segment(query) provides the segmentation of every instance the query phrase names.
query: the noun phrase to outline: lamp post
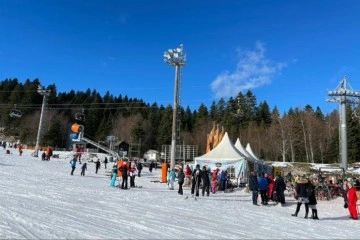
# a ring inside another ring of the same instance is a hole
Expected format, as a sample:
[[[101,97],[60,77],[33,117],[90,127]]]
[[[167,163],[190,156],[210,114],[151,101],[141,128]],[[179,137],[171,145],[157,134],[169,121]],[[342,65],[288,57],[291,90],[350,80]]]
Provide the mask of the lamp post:
[[[51,91],[52,90],[46,89],[44,89],[40,86],[38,86],[38,88],[37,92],[44,97],[43,98],[43,99],[41,112],[39,124],[38,130],[36,143],[35,150],[33,154],[34,157],[38,157],[39,144],[41,136],[43,125],[44,111],[45,113],[46,98],[50,95]]]
[[[165,63],[166,63],[175,67],[175,72],[174,93],[173,109],[172,130],[171,151],[170,164],[170,168],[173,169],[175,165],[175,161],[176,141],[176,123],[177,113],[178,101],[179,95],[178,90],[180,74],[180,67],[184,65],[185,65],[186,60],[186,56],[183,51],[183,44],[181,44],[179,48],[173,49],[169,49],[165,51],[163,55]]]

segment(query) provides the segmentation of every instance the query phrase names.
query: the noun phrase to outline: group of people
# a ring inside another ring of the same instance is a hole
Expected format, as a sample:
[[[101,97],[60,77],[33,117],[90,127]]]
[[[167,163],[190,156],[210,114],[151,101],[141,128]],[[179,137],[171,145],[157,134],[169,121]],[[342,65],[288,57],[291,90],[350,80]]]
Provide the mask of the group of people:
[[[87,162],[85,161],[82,163],[80,161],[78,157],[78,154],[74,154],[72,159],[70,160],[71,170],[71,175],[74,175],[74,172],[76,168],[77,163],[82,164],[81,166],[81,171],[80,175],[83,176],[85,176],[85,173],[87,169]],[[98,161],[95,162],[95,174],[97,174],[99,169],[101,168],[101,162],[99,158]],[[46,155],[45,150],[42,155],[42,160],[49,160],[49,158],[45,158]],[[105,157],[104,162],[105,169],[107,168],[107,164],[108,162],[107,157]]]
[[[317,201],[315,193],[316,183],[316,179],[314,178],[307,178],[305,174],[304,174],[297,179],[295,183],[295,199],[297,199],[297,204],[296,209],[294,214],[291,214],[292,216],[297,217],[300,210],[302,204],[306,205],[305,206],[305,214],[304,218],[308,218],[309,208],[312,210],[312,214],[310,218],[316,220],[320,219],[318,217],[317,209],[316,204],[317,206]]]
[[[198,197],[201,191],[202,196],[208,196],[212,193],[216,193],[216,191],[225,191],[229,185],[229,179],[227,171],[216,169],[212,171],[205,166],[204,165],[201,169],[198,163],[193,171],[188,164],[185,168],[185,172],[182,167],[179,168],[177,174],[174,169],[168,169],[167,174],[167,185],[170,190],[174,190],[174,184],[177,177],[179,187],[178,194],[183,195],[183,185],[188,182],[191,186],[191,195]]]
[[[284,192],[286,189],[286,185],[284,180],[280,173],[276,173],[275,180],[271,173],[266,173],[262,172],[257,175],[255,171],[252,171],[249,178],[249,186],[248,184],[249,189],[252,193],[252,201],[253,205],[258,205],[258,197],[260,193],[261,203],[263,205],[268,205],[268,201],[274,201],[276,204],[281,203],[281,205],[285,205],[285,197]]]
[[[295,199],[297,199],[297,204],[296,208],[295,213],[291,214],[292,216],[297,217],[303,203],[305,206],[305,213],[304,218],[310,218],[315,220],[319,220],[317,207],[316,188],[318,184],[318,176],[314,175],[308,177],[304,174],[296,178],[295,183]],[[356,183],[353,179],[349,178],[344,180],[341,189],[341,194],[344,199],[344,208],[347,208],[351,219],[356,220],[358,219],[357,202],[358,198],[356,192]],[[311,216],[309,216],[309,209],[311,209]]]
[[[41,160],[44,161],[50,161],[50,159],[53,155],[53,149],[51,147],[47,147],[43,152],[41,155]]]
[[[116,164],[113,165],[111,177],[110,186],[115,187],[115,183],[118,176],[119,175],[121,175],[121,184],[119,184],[119,188],[126,190],[129,189],[128,184],[128,180],[130,177],[130,188],[132,188],[136,187],[135,182],[136,172],[138,172],[138,176],[140,177],[140,173],[142,168],[142,164],[136,163],[132,164],[131,162],[127,161],[122,161],[120,167]]]
[[[191,175],[191,195],[199,196],[199,190],[201,185],[202,192],[201,190],[202,196],[205,196],[205,192],[207,197],[208,196],[210,195],[210,188],[213,195],[217,190],[221,191],[225,191],[226,189],[227,184],[228,180],[228,176],[227,171],[222,170],[218,169],[218,168],[211,172],[206,166],[203,166],[201,170],[199,164],[197,164]]]

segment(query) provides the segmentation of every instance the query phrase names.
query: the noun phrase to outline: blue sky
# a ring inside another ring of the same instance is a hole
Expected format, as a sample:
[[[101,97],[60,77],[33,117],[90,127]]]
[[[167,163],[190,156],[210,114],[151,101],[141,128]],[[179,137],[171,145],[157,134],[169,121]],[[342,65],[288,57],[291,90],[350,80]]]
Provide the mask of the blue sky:
[[[120,94],[140,98],[149,103],[155,102],[165,105],[173,104],[174,68],[164,63],[163,52],[170,48],[175,48],[182,44],[187,55],[187,62],[182,71],[180,102],[184,108],[188,106],[194,111],[202,102],[207,106],[221,97],[226,100],[231,96],[235,97],[239,91],[245,92],[249,89],[256,95],[258,102],[266,100],[272,109],[276,105],[280,111],[287,111],[290,107],[319,106],[326,113],[338,108],[338,104],[325,102],[328,90],[334,90],[345,74],[354,90],[359,90],[360,22],[360,1],[314,0],[289,1],[283,0],[190,1],[128,0],[86,0],[0,0],[0,79],[17,78],[21,81],[37,78],[45,85],[56,83],[59,92],[68,92],[72,89],[84,91],[88,88],[97,90],[103,95],[107,90],[115,96]]]

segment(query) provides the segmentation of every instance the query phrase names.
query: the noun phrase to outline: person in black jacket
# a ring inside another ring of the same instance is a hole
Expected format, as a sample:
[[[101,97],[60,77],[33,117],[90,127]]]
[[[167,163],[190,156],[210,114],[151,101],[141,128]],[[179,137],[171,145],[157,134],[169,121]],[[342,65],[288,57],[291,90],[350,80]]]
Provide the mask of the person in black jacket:
[[[305,205],[305,217],[303,218],[308,218],[309,207],[309,203],[308,192],[309,182],[305,175],[301,176],[296,182],[296,193],[298,197],[298,201],[296,210],[294,214],[290,214],[293,216],[297,217],[298,214],[300,210],[300,208],[303,202]]]
[[[107,168],[107,166],[108,160],[106,156],[104,160],[104,166],[106,170]]]
[[[253,205],[259,205],[257,204],[258,194],[259,188],[256,174],[253,170],[249,178],[249,189],[252,193],[252,197]]]
[[[286,186],[285,182],[280,173],[278,173],[275,178],[275,180],[273,190],[273,196],[274,198],[276,203],[280,202],[281,204],[285,204],[285,200],[284,191],[286,190]]]
[[[195,192],[196,197],[197,196],[199,196],[199,190],[201,179],[201,171],[200,166],[201,165],[197,164],[195,169],[192,173],[192,178],[191,195],[193,196]]]
[[[138,177],[141,177],[141,171],[143,167],[142,168],[142,164],[140,161],[137,163]]]
[[[315,220],[319,220],[317,213],[317,206],[316,208],[317,202],[315,192],[316,184],[317,184],[315,179],[312,179],[312,181],[310,181],[307,191],[309,199],[309,207],[312,211],[312,214],[310,218]]]
[[[121,189],[128,189],[128,182],[127,184],[128,176],[128,166],[126,161],[124,162],[123,162],[121,167],[118,169],[121,171],[122,177]]]
[[[201,172],[201,177],[203,185],[202,186],[202,196],[204,196],[206,190],[207,196],[209,196],[210,188],[210,184],[209,173],[206,168],[206,166],[203,166],[203,168]]]
[[[101,163],[99,159],[95,164],[96,164],[96,169],[95,173],[97,174],[99,169],[100,169]]]
[[[182,187],[184,182],[185,176],[184,172],[183,172],[182,168],[180,168],[177,176],[178,180],[179,187],[178,194],[183,195],[183,189]]]

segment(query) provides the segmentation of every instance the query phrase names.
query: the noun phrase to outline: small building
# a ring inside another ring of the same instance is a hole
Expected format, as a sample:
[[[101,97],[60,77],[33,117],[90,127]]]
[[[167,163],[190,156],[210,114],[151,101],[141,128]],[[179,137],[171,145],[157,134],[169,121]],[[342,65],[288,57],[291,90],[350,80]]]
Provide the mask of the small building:
[[[129,151],[129,144],[127,142],[123,141],[119,141],[114,144],[114,150],[117,151],[120,156],[123,157],[127,156]]]
[[[155,161],[156,161],[156,162],[160,160],[160,153],[158,151],[154,150],[148,150],[145,154],[144,152],[143,160],[144,158],[144,162]]]

